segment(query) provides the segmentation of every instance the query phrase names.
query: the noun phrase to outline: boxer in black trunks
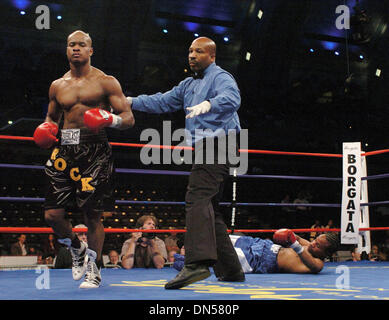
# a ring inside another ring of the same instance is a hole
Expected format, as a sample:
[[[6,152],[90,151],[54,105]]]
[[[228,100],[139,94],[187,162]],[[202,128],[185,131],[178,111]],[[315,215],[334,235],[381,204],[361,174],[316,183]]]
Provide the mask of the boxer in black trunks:
[[[134,119],[131,108],[123,93],[119,82],[91,65],[91,57],[93,53],[92,42],[89,34],[78,30],[69,35],[67,41],[67,53],[70,69],[64,76],[54,81],[50,86],[48,111],[44,123],[37,127],[34,133],[34,140],[39,147],[50,148],[57,144],[46,164],[46,173],[49,180],[49,187],[45,203],[45,221],[52,227],[60,242],[70,247],[73,260],[73,279],[78,280],[86,276],[79,288],[95,288],[100,286],[101,277],[99,268],[102,264],[102,251],[105,235],[101,219],[103,211],[112,210],[114,201],[112,197],[113,183],[113,165],[111,148],[106,137],[104,127],[111,127],[119,129],[127,129],[134,125]],[[88,244],[81,242],[72,230],[70,222],[65,219],[65,214],[75,206],[83,212],[85,223],[88,228]],[[63,127],[57,140],[58,127],[63,116]],[[108,112],[110,107],[115,114]]]

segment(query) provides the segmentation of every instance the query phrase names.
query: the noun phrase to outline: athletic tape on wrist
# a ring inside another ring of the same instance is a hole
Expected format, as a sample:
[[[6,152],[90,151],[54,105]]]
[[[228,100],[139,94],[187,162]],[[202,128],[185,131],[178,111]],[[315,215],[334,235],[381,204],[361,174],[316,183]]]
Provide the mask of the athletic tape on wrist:
[[[301,254],[304,250],[304,247],[301,245],[300,244],[298,241],[296,241],[290,246],[297,254]]]
[[[120,128],[122,123],[122,118],[120,116],[113,114],[112,115],[112,119],[113,117],[111,125],[108,127],[116,128]]]

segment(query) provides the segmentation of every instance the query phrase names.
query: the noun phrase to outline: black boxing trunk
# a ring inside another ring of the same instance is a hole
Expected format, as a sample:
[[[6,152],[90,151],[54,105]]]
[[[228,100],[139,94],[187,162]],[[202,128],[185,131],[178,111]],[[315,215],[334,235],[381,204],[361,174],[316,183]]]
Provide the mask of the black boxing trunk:
[[[62,129],[59,146],[54,149],[45,166],[45,171],[49,181],[45,202],[44,206],[46,210],[64,208],[68,210],[80,208],[84,210],[91,209],[99,211],[112,211],[114,207],[113,191],[114,185],[114,167],[112,155],[112,150],[104,130],[95,134],[86,129]]]

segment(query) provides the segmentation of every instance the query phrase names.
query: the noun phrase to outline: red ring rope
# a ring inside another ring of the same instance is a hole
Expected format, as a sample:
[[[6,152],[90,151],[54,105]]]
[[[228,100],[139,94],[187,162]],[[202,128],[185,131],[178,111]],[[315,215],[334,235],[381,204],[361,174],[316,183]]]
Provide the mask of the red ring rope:
[[[239,149],[239,151],[244,153],[261,154],[287,155],[307,156],[328,157],[333,157],[342,158],[342,154],[317,153],[294,152],[276,151],[263,150],[247,149]],[[193,147],[183,146],[177,146],[155,145],[135,143],[129,143],[109,142],[112,146],[135,147],[141,148],[146,146],[151,148],[168,149],[182,149],[193,150]],[[33,141],[33,137],[14,136],[4,135],[0,135],[0,139],[9,140],[29,141]],[[365,152],[360,155],[367,156],[388,153],[389,149],[384,149],[382,150],[378,150],[369,152]]]
[[[240,152],[244,153],[263,154],[286,155],[308,156],[327,157],[334,157],[341,158],[342,154],[315,153],[294,152],[276,151],[246,149],[239,149]],[[128,143],[110,142],[111,146],[135,147],[141,148],[146,146],[151,148],[168,149],[182,149],[193,150],[193,147],[183,146],[177,146],[155,145],[135,143]],[[33,141],[32,137],[13,136],[5,135],[0,135],[0,139],[9,140]]]

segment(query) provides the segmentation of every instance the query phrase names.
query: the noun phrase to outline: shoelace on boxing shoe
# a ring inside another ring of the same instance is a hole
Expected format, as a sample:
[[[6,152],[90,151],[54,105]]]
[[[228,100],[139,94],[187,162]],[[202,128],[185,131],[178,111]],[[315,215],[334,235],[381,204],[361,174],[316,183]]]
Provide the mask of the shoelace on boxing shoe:
[[[99,275],[99,271],[95,263],[90,262],[87,266],[87,269],[85,277],[85,281],[87,282],[91,282],[97,285],[100,283],[101,279]]]
[[[72,262],[74,267],[79,267],[83,265],[84,263],[85,256],[86,252],[86,248],[85,247],[82,253],[81,251],[81,254],[76,253],[75,250],[79,251],[76,249],[71,249],[72,253]]]

